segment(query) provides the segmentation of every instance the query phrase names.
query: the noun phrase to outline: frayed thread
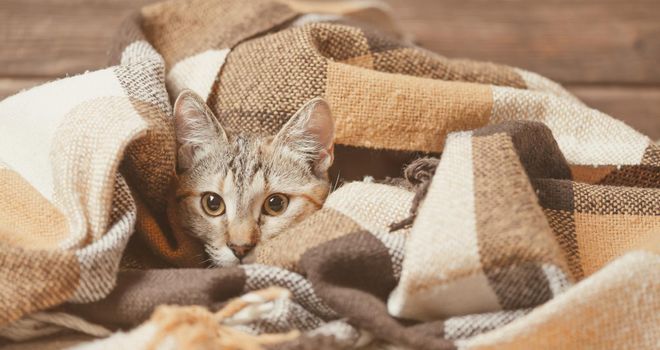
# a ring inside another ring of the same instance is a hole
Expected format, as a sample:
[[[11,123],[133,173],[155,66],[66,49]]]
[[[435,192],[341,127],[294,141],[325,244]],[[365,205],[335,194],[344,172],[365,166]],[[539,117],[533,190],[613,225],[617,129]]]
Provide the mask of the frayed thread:
[[[385,179],[389,183],[396,184],[401,187],[405,187],[414,191],[415,195],[412,202],[410,212],[410,216],[401,221],[390,224],[390,232],[411,227],[417,215],[420,206],[426,196],[433,176],[439,163],[439,158],[431,157],[424,157],[416,160],[410,163],[404,170],[404,179]]]

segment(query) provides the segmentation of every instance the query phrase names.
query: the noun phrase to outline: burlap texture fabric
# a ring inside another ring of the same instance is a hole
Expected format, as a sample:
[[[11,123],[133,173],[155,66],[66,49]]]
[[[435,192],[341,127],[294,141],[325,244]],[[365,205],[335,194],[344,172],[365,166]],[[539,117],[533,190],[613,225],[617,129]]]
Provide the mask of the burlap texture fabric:
[[[48,83],[0,101],[0,344],[13,347],[150,348],[157,345],[175,348],[234,346],[245,348],[348,348],[388,344],[421,349],[464,348],[657,348],[660,336],[660,146],[623,123],[583,104],[555,82],[528,71],[491,63],[447,58],[409,43],[379,2],[187,0],[150,4],[128,18],[118,34],[108,68]],[[185,87],[203,96],[216,115],[234,129],[273,135],[306,100],[320,95],[330,102],[337,125],[335,174],[346,180],[400,175],[407,161],[426,154],[440,159],[422,199],[408,187],[365,181],[348,182],[331,193],[323,208],[292,229],[257,247],[252,263],[225,269],[205,269],[202,245],[179,228],[168,206],[175,170],[175,146],[171,101]],[[412,207],[417,212],[412,224],[391,232],[390,226],[409,217]],[[87,344],[90,336],[101,337],[113,335]],[[159,308],[168,303],[179,308]]]

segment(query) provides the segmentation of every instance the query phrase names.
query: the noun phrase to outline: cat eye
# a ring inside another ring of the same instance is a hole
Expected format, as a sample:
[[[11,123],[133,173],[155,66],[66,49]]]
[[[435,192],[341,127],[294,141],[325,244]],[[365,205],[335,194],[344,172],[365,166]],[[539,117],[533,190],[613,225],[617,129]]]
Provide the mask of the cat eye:
[[[287,196],[277,193],[279,194],[272,194],[266,199],[264,203],[262,212],[267,215],[273,216],[277,216],[282,214],[286,210],[288,206],[289,200]]]
[[[203,209],[205,213],[211,216],[219,216],[225,213],[225,204],[221,196],[216,193],[211,192],[207,192],[202,195],[201,204]]]

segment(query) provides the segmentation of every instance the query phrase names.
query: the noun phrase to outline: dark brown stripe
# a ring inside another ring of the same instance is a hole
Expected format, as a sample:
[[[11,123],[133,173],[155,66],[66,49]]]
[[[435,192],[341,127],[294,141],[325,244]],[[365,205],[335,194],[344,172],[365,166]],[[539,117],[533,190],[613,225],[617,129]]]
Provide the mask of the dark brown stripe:
[[[533,182],[540,204],[544,208],[544,212],[561,248],[562,248],[572,274],[578,280],[584,276],[580,260],[580,254],[576,236],[574,201],[573,182],[568,180],[538,179]]]
[[[413,323],[404,323],[389,315],[385,303],[389,294],[396,285],[390,256],[387,249],[382,242],[366,231],[359,231],[330,241],[308,251],[302,256],[300,265],[311,282],[317,294],[334,310],[347,319],[349,323],[361,329],[367,330],[377,338],[396,344],[407,346],[417,349],[448,349],[454,347],[452,342],[442,339],[442,332],[430,333],[426,327],[415,328]]]
[[[648,146],[643,157],[642,162],[643,165],[647,165],[656,167],[660,167],[660,144],[653,144]]]
[[[147,320],[156,307],[163,304],[186,305],[199,305],[213,310],[220,304],[229,299],[240,295],[243,291],[246,278],[244,270],[237,267],[218,269],[163,269],[141,270],[126,270],[118,272],[116,288],[105,298],[96,302],[85,304],[66,304],[61,307],[63,311],[75,314],[89,321],[111,328],[122,327],[134,327]]]
[[[543,264],[555,265],[562,269],[567,268],[563,254],[540,206],[527,173],[519,160],[529,157],[516,148],[512,135],[529,130],[523,125],[509,124],[512,128],[497,128],[494,132],[481,136],[476,136],[472,139],[476,226],[479,257],[483,270],[502,307],[506,309],[513,309],[538,305],[552,298],[552,293],[543,271],[540,267]],[[537,173],[546,166],[540,164],[538,168],[532,165],[530,172]],[[522,150],[543,153],[543,149],[529,149],[523,145]],[[539,147],[545,145],[541,139]],[[532,125],[531,131],[537,129]]]
[[[500,304],[504,310],[512,310],[529,307],[533,307],[539,305],[553,297],[548,280],[540,264],[534,263],[520,263],[501,268],[490,269],[487,274],[489,281],[497,296]]]
[[[575,200],[575,212],[604,215],[614,215],[618,214],[633,215],[637,215],[660,216],[660,189],[648,188],[640,188],[594,185],[578,183],[574,183],[573,188]]]
[[[551,130],[544,124],[539,122],[523,121],[509,121],[481,128],[474,131],[474,136],[485,136],[503,133],[509,135],[519,158],[529,177],[534,178],[571,179],[571,172],[567,162],[553,137]]]
[[[549,209],[545,209],[544,212],[561,248],[568,263],[571,273],[576,280],[581,280],[584,276],[584,272],[582,268],[580,250],[577,242],[576,233],[575,215],[573,211],[568,211]]]
[[[641,187],[652,188],[660,188],[660,165],[637,165],[633,166],[622,166],[605,176],[598,184],[602,185],[615,186]]]
[[[400,48],[394,48],[384,51],[372,53],[374,60],[374,69],[378,71],[401,74],[447,81],[460,81],[491,85],[507,86],[525,89],[526,85],[521,76],[510,67],[486,62],[480,62],[462,59],[449,59],[440,55],[414,47],[404,47]]]
[[[533,185],[536,190],[536,194],[540,203],[544,208],[549,209],[560,210],[570,212],[574,211],[574,203],[573,182],[569,180],[539,179],[533,179]]]

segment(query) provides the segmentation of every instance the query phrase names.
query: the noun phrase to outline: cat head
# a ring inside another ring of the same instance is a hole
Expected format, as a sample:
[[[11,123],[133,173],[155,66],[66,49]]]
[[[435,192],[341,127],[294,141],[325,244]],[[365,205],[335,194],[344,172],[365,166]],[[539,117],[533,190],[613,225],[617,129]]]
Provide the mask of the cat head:
[[[232,266],[240,263],[258,243],[271,238],[300,221],[321,207],[330,189],[327,171],[333,161],[334,123],[329,107],[325,101],[319,98],[307,102],[282,128],[275,136],[262,136],[245,133],[234,133],[222,125],[199,96],[190,91],[184,91],[179,96],[174,105],[175,127],[177,139],[177,181],[174,204],[179,227],[188,233],[202,240],[214,266]]]

